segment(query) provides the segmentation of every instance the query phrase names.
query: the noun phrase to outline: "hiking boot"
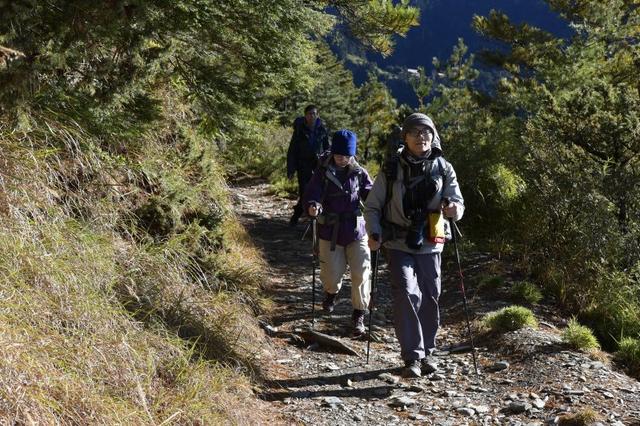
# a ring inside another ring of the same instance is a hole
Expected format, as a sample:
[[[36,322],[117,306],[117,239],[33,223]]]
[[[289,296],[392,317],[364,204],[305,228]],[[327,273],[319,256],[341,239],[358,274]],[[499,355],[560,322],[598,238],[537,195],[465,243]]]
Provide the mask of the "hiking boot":
[[[417,378],[421,377],[421,365],[420,360],[407,360],[404,367],[402,372],[402,376],[406,378]]]
[[[336,302],[336,298],[337,294],[332,294],[327,292],[325,292],[325,298],[322,303],[323,310],[328,313],[333,313]]]
[[[366,330],[365,329],[364,321],[365,317],[365,311],[363,310],[354,309],[352,314],[353,328],[353,336],[356,337],[360,336],[364,334]]]
[[[423,375],[430,374],[436,372],[438,369],[438,364],[436,360],[431,356],[428,356],[420,360],[421,366],[421,371]]]

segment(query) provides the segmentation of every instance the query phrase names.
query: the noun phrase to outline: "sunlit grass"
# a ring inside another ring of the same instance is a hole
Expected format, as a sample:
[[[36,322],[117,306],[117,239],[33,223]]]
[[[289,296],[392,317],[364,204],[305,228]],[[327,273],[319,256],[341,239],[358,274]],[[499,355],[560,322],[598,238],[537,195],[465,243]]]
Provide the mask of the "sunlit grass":
[[[527,308],[519,306],[508,306],[497,311],[488,313],[483,319],[483,324],[491,330],[497,332],[514,331],[528,326],[531,327],[537,327],[537,321],[533,313]]]
[[[0,398],[4,403],[0,416],[9,423],[80,424],[261,424],[270,416],[253,396],[249,374],[259,373],[256,359],[266,351],[254,314],[264,306],[259,295],[263,261],[231,213],[226,185],[213,151],[203,139],[184,140],[181,148],[160,144],[162,129],[132,143],[126,157],[112,155],[77,127],[48,118],[46,127],[42,117],[34,117],[26,133],[0,133],[3,165],[0,183],[0,286]],[[164,201],[171,219],[164,235],[149,235],[133,212],[154,197]]]
[[[562,340],[567,344],[574,349],[586,351],[598,349],[601,348],[597,340],[597,339],[589,328],[578,323],[576,319],[571,319],[568,324],[567,328],[562,332]]]

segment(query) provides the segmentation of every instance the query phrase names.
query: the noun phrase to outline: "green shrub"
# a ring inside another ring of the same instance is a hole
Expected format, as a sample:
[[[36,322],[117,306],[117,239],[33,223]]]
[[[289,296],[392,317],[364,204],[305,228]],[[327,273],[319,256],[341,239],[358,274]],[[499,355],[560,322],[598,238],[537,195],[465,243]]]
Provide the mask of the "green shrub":
[[[483,320],[483,324],[492,330],[492,331],[503,332],[516,330],[528,326],[537,327],[537,321],[532,311],[524,307],[515,305],[513,306],[506,307],[494,312],[488,313]]]
[[[627,366],[631,370],[633,374],[640,374],[640,339],[636,338],[626,337],[620,341],[618,350],[615,354],[616,358]]]
[[[480,281],[478,285],[478,291],[489,292],[495,290],[503,286],[505,282],[505,280],[502,276],[493,275],[491,276],[483,277]]]
[[[563,342],[564,342],[576,350],[586,350],[599,349],[600,346],[591,329],[578,323],[574,318],[569,321],[568,327],[563,331],[562,338]]]
[[[530,282],[526,281],[522,281],[516,283],[512,286],[510,291],[512,296],[517,302],[533,304],[540,302],[543,297],[541,290],[534,284]]]

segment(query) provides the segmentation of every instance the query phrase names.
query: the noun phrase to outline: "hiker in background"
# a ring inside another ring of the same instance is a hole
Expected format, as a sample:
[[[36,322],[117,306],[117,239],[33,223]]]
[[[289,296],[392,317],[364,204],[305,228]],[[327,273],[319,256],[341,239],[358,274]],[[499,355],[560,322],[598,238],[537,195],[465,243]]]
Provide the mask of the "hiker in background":
[[[404,377],[416,377],[436,371],[438,366],[433,357],[439,323],[439,308],[438,304],[441,288],[441,254],[447,234],[448,224],[445,218],[461,219],[464,211],[464,205],[454,169],[443,157],[439,135],[431,119],[423,113],[413,113],[404,120],[401,135],[404,144],[395,155],[395,160],[387,161],[385,170],[378,174],[366,201],[364,213],[371,251],[382,247],[389,266],[393,300],[394,326],[401,348],[401,357],[405,363],[403,373]]]
[[[304,202],[310,217],[317,217],[319,244],[320,277],[325,293],[325,298],[322,305],[325,312],[333,313],[337,295],[341,288],[346,265],[350,266],[353,336],[359,336],[365,332],[364,319],[370,296],[370,253],[360,204],[367,196],[372,186],[372,182],[366,170],[357,163],[355,158],[357,139],[356,134],[348,130],[339,130],[332,135],[331,151],[324,154],[304,194]]]
[[[291,226],[295,226],[303,212],[302,198],[307,184],[311,178],[314,169],[316,168],[318,159],[320,154],[329,148],[328,136],[328,132],[319,116],[317,107],[313,105],[309,105],[304,109],[305,116],[296,118],[293,124],[293,132],[288,149],[287,156],[287,175],[288,179],[293,179],[294,174],[297,174],[298,184],[298,201],[294,207],[294,211],[289,223]]]

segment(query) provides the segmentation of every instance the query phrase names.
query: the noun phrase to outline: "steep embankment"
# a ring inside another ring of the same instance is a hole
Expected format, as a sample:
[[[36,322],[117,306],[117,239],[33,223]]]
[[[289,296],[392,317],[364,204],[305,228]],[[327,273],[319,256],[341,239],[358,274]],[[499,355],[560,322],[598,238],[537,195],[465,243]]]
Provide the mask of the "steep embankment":
[[[259,256],[251,249],[228,204],[226,187],[208,144],[172,122],[119,147],[82,132],[75,123],[53,115],[24,117],[21,129],[0,132],[0,424],[257,424],[275,417],[253,394],[248,373],[260,369],[255,360],[263,338],[253,315],[261,303],[257,295]]]
[[[442,309],[443,326],[438,355],[442,371],[420,379],[406,380],[399,376],[399,346],[394,336],[387,275],[383,264],[380,272],[377,305],[373,320],[376,339],[371,345],[370,363],[365,365],[366,340],[349,339],[350,316],[349,281],[345,284],[335,313],[328,317],[320,312],[321,291],[318,283],[315,329],[338,338],[355,349],[360,356],[347,355],[317,343],[305,332],[311,321],[311,286],[312,272],[309,235],[302,239],[305,223],[294,229],[286,225],[292,201],[271,198],[267,184],[247,180],[235,183],[235,205],[249,233],[264,252],[269,264],[264,280],[275,305],[271,316],[263,318],[265,333],[271,336],[276,358],[262,360],[268,379],[263,385],[262,398],[293,419],[311,425],[390,424],[432,424],[453,425],[476,424],[588,424],[597,420],[605,424],[625,425],[640,424],[640,383],[624,374],[602,353],[590,355],[570,350],[561,343],[559,328],[567,323],[543,305],[533,307],[540,324],[537,329],[527,328],[500,335],[476,334],[480,375],[475,375],[470,353],[465,353],[466,335],[462,305],[451,259],[445,258]],[[479,278],[489,273],[502,273],[509,282],[508,267],[487,255],[463,253],[470,306],[474,319],[509,303],[498,288],[489,294],[476,291]]]

